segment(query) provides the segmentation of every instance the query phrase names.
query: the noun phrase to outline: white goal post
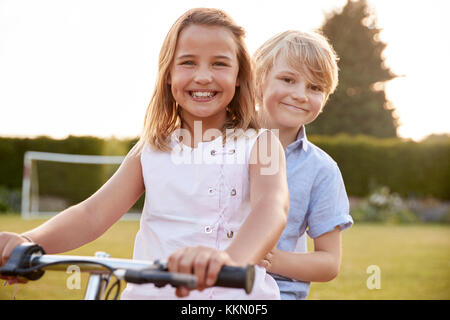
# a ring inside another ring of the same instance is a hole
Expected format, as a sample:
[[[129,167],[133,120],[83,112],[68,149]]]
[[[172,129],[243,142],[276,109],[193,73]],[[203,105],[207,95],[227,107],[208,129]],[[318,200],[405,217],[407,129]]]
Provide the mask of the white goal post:
[[[37,179],[37,175],[36,168],[33,172],[33,162],[40,161],[80,164],[105,164],[120,165],[125,157],[123,156],[107,156],[89,155],[69,154],[31,151],[27,151],[24,156],[24,165],[22,186],[21,215],[23,219],[42,217],[48,218],[57,214],[61,211],[39,211],[39,196],[33,196],[40,193],[38,191],[39,185]],[[123,218],[134,220],[139,218],[140,213],[127,213]]]

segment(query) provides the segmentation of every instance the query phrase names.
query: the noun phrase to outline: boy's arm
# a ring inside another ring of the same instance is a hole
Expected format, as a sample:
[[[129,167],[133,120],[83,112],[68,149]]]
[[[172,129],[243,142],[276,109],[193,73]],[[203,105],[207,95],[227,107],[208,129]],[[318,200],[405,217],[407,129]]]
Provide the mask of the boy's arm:
[[[272,132],[266,131],[259,136],[250,154],[250,167],[249,171],[250,179],[250,189],[251,211],[235,238],[226,251],[236,263],[240,264],[253,263],[258,263],[276,244],[286,224],[289,207],[289,195],[286,175],[284,151],[279,141]]]
[[[290,252],[277,249],[272,250],[264,259],[261,263],[269,272],[293,279],[301,281],[327,282],[335,278],[339,272],[341,261],[341,234],[338,226],[334,230],[324,234],[314,239],[314,252],[305,253],[299,252]]]
[[[266,256],[270,265],[269,271],[290,278],[302,281],[311,281],[322,282],[329,281],[335,278],[339,272],[341,261],[341,236],[340,231],[350,227],[353,221],[349,213],[349,204],[343,179],[339,169],[335,162],[330,162],[325,165],[316,177],[308,206],[309,214],[307,218],[308,233],[314,240],[314,252],[306,253],[292,252],[288,252],[275,249],[271,253]]]
[[[90,197],[84,201],[67,209],[33,230],[24,233],[35,242],[43,247],[47,253],[58,253],[72,250],[98,238],[102,234],[126,213],[139,198],[145,190],[144,186],[139,155],[130,152],[114,175],[95,193]]]

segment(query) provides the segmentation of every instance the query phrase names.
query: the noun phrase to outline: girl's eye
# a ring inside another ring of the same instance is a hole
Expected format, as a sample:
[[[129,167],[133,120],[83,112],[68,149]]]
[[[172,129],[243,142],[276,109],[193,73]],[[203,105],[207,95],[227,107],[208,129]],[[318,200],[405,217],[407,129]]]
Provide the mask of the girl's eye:
[[[215,66],[221,66],[222,67],[227,66],[227,64],[223,62],[216,62],[212,64]]]
[[[183,61],[179,64],[182,65],[194,65],[194,62],[189,60],[185,61]]]

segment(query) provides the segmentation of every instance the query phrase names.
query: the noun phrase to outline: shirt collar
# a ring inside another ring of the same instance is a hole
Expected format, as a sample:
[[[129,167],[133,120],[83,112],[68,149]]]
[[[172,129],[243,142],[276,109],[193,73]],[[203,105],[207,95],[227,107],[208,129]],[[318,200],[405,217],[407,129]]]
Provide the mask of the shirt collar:
[[[297,136],[296,140],[289,145],[288,145],[287,149],[294,149],[300,146],[301,146],[304,151],[307,152],[308,148],[308,142],[305,129],[305,126],[302,126]]]

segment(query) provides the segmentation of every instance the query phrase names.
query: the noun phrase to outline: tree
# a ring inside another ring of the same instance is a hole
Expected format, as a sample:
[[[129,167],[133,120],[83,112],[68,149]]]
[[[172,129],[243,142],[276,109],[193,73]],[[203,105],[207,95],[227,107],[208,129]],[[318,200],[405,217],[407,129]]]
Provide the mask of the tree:
[[[330,41],[339,57],[339,84],[336,91],[330,98],[323,112],[314,123],[308,125],[308,131],[313,134],[325,134],[329,135],[341,133],[356,134],[364,134],[379,137],[397,137],[397,120],[393,113],[394,109],[386,97],[384,89],[384,83],[397,77],[384,63],[382,53],[386,46],[379,38],[380,29],[375,27],[375,15],[370,10],[365,0],[354,1],[349,0],[340,12],[334,12],[328,16],[320,30]]]

